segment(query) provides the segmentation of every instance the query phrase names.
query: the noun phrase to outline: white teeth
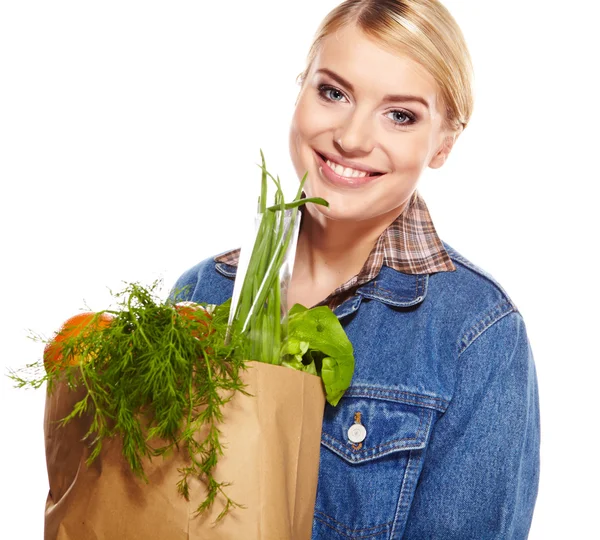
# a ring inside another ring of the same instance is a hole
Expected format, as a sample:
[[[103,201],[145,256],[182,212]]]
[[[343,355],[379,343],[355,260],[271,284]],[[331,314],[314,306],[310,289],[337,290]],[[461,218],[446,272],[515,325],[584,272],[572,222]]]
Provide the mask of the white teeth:
[[[350,168],[341,166],[341,165],[334,163],[329,160],[326,160],[327,165],[337,174],[348,178],[363,177],[367,176],[367,173],[364,171],[360,171]]]

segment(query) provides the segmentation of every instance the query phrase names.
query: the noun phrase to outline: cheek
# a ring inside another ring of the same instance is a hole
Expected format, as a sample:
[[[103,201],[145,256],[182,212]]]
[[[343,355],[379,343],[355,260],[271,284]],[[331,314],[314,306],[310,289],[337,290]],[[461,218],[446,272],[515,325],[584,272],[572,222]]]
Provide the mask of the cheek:
[[[328,127],[331,123],[322,107],[312,99],[302,96],[298,101],[292,119],[290,129],[289,144],[290,152],[298,177],[302,177],[312,157],[312,150],[308,147],[324,143],[318,139],[322,134],[328,131]]]
[[[332,123],[331,114],[328,114],[327,109],[310,96],[303,96],[299,101],[295,110],[293,120],[293,128],[297,135],[303,139],[309,141],[325,131],[330,130]]]
[[[413,133],[413,136],[401,138],[396,142],[393,154],[395,163],[398,168],[409,170],[421,170],[428,159],[430,148],[430,141],[427,134]]]
[[[290,126],[289,141],[289,145],[290,155],[299,180],[302,177],[306,169],[306,146],[311,137],[310,128],[311,124],[306,115],[306,109],[300,101],[296,107]]]
[[[301,124],[299,123],[298,108],[296,108],[291,122],[289,136],[289,149],[293,164],[298,174],[301,167],[301,161],[300,156],[303,137]]]

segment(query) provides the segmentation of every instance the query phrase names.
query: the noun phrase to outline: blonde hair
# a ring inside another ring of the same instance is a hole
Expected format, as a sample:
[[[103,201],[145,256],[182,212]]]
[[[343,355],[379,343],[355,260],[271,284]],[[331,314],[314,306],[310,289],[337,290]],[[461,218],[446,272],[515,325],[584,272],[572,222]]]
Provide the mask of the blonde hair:
[[[303,87],[307,76],[318,53],[323,39],[346,26],[356,25],[366,36],[372,39],[379,45],[399,54],[405,54],[425,68],[434,78],[440,90],[442,100],[446,110],[445,127],[454,130],[465,129],[472,114],[474,100],[472,84],[473,76],[472,62],[463,34],[454,18],[438,0],[346,0],[331,11],[320,24],[309,51],[305,70],[298,75],[297,82]]]

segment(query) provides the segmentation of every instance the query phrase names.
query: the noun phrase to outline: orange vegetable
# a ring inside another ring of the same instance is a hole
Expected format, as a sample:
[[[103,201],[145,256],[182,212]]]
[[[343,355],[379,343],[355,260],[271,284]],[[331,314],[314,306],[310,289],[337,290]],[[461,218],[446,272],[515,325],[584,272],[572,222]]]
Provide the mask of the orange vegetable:
[[[63,360],[62,352],[63,348],[63,342],[67,339],[78,336],[83,333],[86,334],[108,326],[114,317],[107,313],[102,313],[99,317],[93,318],[97,315],[93,312],[82,312],[68,319],[50,342],[46,346],[44,350],[44,364],[47,370],[52,365],[61,364]],[[73,356],[68,363],[70,365],[77,365],[81,359]]]
[[[202,306],[193,302],[186,301],[177,303],[174,307],[178,314],[191,321],[199,323],[202,328],[198,331],[193,331],[192,335],[201,341],[208,334],[214,333],[214,329],[211,328],[210,322],[212,318],[211,314]]]

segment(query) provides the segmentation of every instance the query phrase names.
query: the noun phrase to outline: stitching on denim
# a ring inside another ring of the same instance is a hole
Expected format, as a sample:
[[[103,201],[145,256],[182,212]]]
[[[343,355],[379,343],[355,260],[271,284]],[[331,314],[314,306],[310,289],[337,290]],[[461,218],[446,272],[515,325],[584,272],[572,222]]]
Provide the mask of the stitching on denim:
[[[476,322],[467,330],[459,341],[459,351],[461,343],[464,348],[468,347],[472,341],[473,341],[488,327],[493,323],[496,317],[504,312],[503,308],[508,307],[510,311],[510,305],[504,301],[493,306]]]
[[[353,533],[372,532],[367,536],[362,536],[362,538],[367,538],[376,536],[386,531],[393,522],[388,522],[381,525],[366,528],[352,529],[334,519],[330,516],[320,511],[315,510],[314,515],[315,518],[326,526],[348,538],[355,538],[348,535]],[[334,527],[329,521],[330,521],[341,528]]]
[[[415,298],[411,297],[399,297],[395,295],[391,297],[381,294],[376,291],[362,290],[358,289],[356,293],[367,299],[380,301],[395,307],[412,307],[422,302],[425,297],[421,296]]]
[[[459,341],[458,351],[458,359],[472,343],[488,329],[508,314],[515,312],[511,303],[504,301],[492,308],[476,323],[467,331]]]
[[[401,403],[408,403],[417,405],[421,405],[422,401],[417,400],[413,400],[406,398],[405,398],[401,401]],[[430,398],[437,401],[444,401],[446,400],[442,400],[442,398]],[[357,394],[348,394],[347,397],[351,397]],[[364,397],[376,397],[374,396],[364,395],[366,396]],[[384,392],[380,392],[381,395]]]
[[[315,510],[314,518],[327,527],[337,532],[347,538],[356,538],[349,534],[373,531],[373,533],[367,536],[360,535],[362,539],[372,537],[384,532],[391,524],[390,539],[393,539],[396,535],[396,528],[401,526],[401,519],[404,519],[404,527],[406,524],[406,519],[410,506],[409,502],[414,496],[414,490],[418,476],[417,472],[424,458],[424,453],[421,451],[409,450],[407,462],[404,474],[393,521],[385,523],[378,527],[365,528],[361,529],[350,529],[325,513]],[[429,414],[427,430],[429,431],[434,414]],[[327,522],[332,521],[337,527]]]
[[[465,258],[453,249],[446,246],[445,247],[451,259],[455,260],[464,266],[487,280],[495,286],[502,294],[505,299],[512,307],[515,311],[519,311],[517,307],[504,289],[495,279],[492,275]]]
[[[401,438],[392,440],[369,448],[365,448],[359,455],[349,453],[348,445],[325,432],[322,433],[322,438],[326,440],[333,448],[342,453],[354,463],[368,459],[383,457],[397,451],[406,450],[408,449],[393,445],[406,441],[413,441],[419,445],[419,449],[424,447],[427,438],[427,434],[430,429],[433,417],[433,413],[429,413],[425,410],[420,412],[419,417],[419,425],[416,433],[414,437]],[[428,423],[424,429],[424,420]],[[413,450],[418,448],[412,448]]]
[[[449,404],[449,400],[442,398],[420,394],[413,393],[406,391],[400,391],[392,389],[386,389],[378,387],[363,386],[351,387],[345,392],[345,397],[364,397],[377,399],[388,398],[388,400],[411,405],[415,405],[427,408],[432,408],[441,412],[445,412]],[[440,402],[440,407],[435,404],[426,403],[426,401]]]
[[[418,275],[416,280],[415,278],[415,295],[420,296],[419,290],[421,283],[421,279]]]
[[[357,390],[367,390],[365,391],[373,390],[378,393],[391,393],[411,396],[417,398],[421,397],[428,400],[430,399],[436,401],[447,401],[442,398],[406,391],[400,391],[392,389],[388,389],[374,386],[357,386],[348,388],[351,393],[353,388]]]
[[[362,528],[356,529],[352,529],[344,524],[336,520],[336,519],[321,511],[315,511],[315,515],[319,514],[329,520],[343,528],[348,531],[359,532],[366,532],[377,531],[382,532],[380,531],[388,527],[393,523],[391,521],[383,524],[371,527]]]
[[[406,527],[406,520],[410,506],[408,499],[414,496],[415,481],[417,477],[416,472],[418,467],[424,458],[422,453],[418,458],[413,455],[415,451],[410,451],[409,454],[401,489],[390,535],[390,540],[393,540],[396,535],[396,529],[402,517]]]
[[[422,449],[426,446],[420,442],[418,446],[393,447],[382,451],[376,451],[377,447],[370,449],[364,449],[361,453],[361,455],[350,454],[347,450],[345,445],[338,443],[337,440],[323,434],[321,444],[335,453],[350,463],[354,464],[358,464],[382,458],[396,453]],[[335,442],[331,442],[325,439],[329,439]]]
[[[387,441],[376,446],[365,448],[365,454],[368,451],[376,451],[379,449],[386,449],[393,446],[397,443],[412,441],[416,443],[421,444],[418,440],[420,435],[419,431],[412,437],[400,438],[388,441]],[[332,443],[340,443],[342,449],[346,449],[348,445],[343,443],[338,439],[323,432],[323,436],[328,438]],[[420,429],[422,422],[420,422],[418,430]]]
[[[420,296],[425,288],[426,279],[426,275],[415,275],[415,284],[414,293],[416,296]],[[395,292],[383,287],[380,285],[381,281],[373,280],[371,288],[380,291],[387,293],[387,295],[391,296],[395,296]],[[402,296],[398,298],[408,299],[412,297],[409,296]]]
[[[415,299],[411,296],[399,296],[396,292],[385,289],[377,285],[377,281],[373,285],[371,294],[377,294],[387,299],[406,300],[412,300]],[[362,292],[367,294],[371,291],[367,290]]]
[[[224,263],[217,263],[215,266],[216,270],[223,275],[228,278],[235,277],[237,272],[232,273],[226,270],[225,271],[224,265],[225,267]]]
[[[319,516],[318,517],[317,512],[315,512],[314,519],[318,521],[327,527],[339,534],[343,536],[352,540],[352,537],[345,533],[345,531],[341,530],[329,523]]]
[[[333,311],[336,312],[336,316],[340,319],[357,311],[361,303],[362,298],[359,294],[359,296],[352,297],[345,301]],[[341,308],[345,306],[346,304],[350,304],[342,311],[341,312]]]

